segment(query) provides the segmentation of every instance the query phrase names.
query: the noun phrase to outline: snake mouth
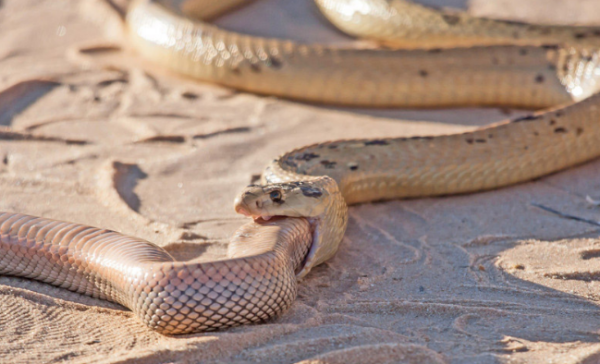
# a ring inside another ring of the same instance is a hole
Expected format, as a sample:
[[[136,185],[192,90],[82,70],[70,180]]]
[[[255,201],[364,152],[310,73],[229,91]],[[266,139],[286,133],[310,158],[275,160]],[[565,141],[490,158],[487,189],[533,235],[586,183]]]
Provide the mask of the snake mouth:
[[[243,207],[236,207],[236,212],[245,216],[251,218],[255,221],[259,221],[260,220],[264,221],[268,221],[272,219],[274,217],[285,217],[287,216],[279,215],[256,215],[251,213],[246,209]]]
[[[261,215],[259,216],[252,216],[252,218],[256,221],[261,220],[265,221],[269,221],[271,218],[276,217],[284,217],[282,216],[274,215],[276,216],[265,215]]]
[[[251,218],[255,221],[268,221],[275,217],[290,217],[292,216],[280,215],[257,214],[252,213],[249,208],[245,207],[244,205],[240,203],[236,203],[235,210],[238,213]]]

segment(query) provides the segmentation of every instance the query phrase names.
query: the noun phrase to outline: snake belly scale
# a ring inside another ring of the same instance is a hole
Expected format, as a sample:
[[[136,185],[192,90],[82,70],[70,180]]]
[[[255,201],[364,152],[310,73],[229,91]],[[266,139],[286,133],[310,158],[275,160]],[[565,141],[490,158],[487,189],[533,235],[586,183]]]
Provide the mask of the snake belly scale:
[[[248,185],[235,201],[235,210],[256,220],[240,228],[230,243],[227,260],[202,263],[176,262],[167,252],[152,243],[106,230],[14,213],[0,213],[0,274],[31,278],[91,296],[116,302],[130,308],[147,326],[164,334],[190,333],[264,321],[280,314],[292,304],[296,295],[296,281],[336,252],[347,225],[347,205],[379,200],[464,193],[492,189],[536,178],[600,156],[600,95],[596,94],[600,75],[600,28],[540,26],[474,18],[464,14],[428,8],[402,0],[315,0],[327,18],[344,31],[396,47],[412,48],[423,45],[429,49],[346,49],[241,35],[187,17],[195,13],[210,17],[242,2],[238,0],[222,1],[137,0],[131,5],[127,18],[129,40],[140,54],[177,72],[248,91],[322,103],[369,106],[422,107],[496,105],[551,109],[462,134],[428,137],[331,141],[289,151],[271,162],[263,173],[262,185]]]

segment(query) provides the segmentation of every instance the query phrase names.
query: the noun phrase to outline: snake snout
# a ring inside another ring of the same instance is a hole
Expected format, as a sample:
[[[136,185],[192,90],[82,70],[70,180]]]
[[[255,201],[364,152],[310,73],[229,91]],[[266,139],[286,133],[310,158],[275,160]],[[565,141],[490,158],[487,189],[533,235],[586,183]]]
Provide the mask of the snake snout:
[[[235,212],[243,215],[249,217],[251,216],[250,210],[246,205],[242,198],[239,196],[235,198],[234,203],[234,208]]]

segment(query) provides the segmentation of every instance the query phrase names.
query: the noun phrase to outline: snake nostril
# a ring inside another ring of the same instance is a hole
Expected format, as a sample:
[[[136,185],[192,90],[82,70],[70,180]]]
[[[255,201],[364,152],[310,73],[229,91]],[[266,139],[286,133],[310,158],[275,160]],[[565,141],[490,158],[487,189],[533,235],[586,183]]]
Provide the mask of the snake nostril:
[[[259,201],[255,201],[255,204],[257,208],[260,208],[261,207],[259,203]]]

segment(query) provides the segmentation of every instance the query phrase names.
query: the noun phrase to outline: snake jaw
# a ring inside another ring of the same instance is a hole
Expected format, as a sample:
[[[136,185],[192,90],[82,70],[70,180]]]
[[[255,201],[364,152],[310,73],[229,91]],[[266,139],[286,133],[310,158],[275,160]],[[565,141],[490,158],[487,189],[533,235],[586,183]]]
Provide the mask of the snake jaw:
[[[253,214],[246,208],[241,204],[240,203],[236,203],[235,209],[237,213],[241,214],[247,217],[249,217],[256,221],[261,219],[265,221],[269,221],[274,216],[270,215],[261,215],[263,214],[257,215]]]

